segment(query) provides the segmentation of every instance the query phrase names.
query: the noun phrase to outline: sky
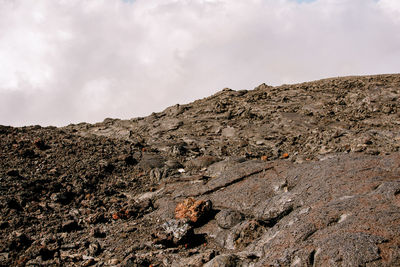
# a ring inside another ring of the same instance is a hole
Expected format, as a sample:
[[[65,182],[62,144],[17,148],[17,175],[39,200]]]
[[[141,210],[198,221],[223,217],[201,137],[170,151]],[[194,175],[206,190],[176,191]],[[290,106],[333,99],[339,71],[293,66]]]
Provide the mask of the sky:
[[[170,0],[0,0],[0,125],[22,126],[26,125],[59,126],[82,122],[99,122],[108,117],[126,119],[143,116],[164,110],[168,106],[187,103],[210,95],[227,87],[236,90],[251,89],[263,83],[274,85],[301,82],[336,76],[400,73],[400,0]]]

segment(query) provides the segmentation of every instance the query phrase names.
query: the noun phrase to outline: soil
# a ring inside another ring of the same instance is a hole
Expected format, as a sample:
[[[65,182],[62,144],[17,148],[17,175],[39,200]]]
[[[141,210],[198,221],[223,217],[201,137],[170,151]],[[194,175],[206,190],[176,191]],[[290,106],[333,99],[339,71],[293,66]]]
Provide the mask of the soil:
[[[263,84],[251,90],[234,91],[226,88],[214,95],[185,105],[176,105],[147,117],[128,120],[108,119],[96,124],[82,123],[59,128],[34,126],[16,128],[0,125],[0,266],[300,266],[400,266],[400,74],[334,78],[298,84],[274,87]]]

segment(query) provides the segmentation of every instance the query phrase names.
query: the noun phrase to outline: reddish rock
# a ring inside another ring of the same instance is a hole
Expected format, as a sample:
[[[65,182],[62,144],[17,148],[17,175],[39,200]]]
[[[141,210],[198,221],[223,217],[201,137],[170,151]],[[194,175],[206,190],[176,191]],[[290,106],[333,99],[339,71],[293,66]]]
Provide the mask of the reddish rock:
[[[193,198],[190,198],[186,199],[177,205],[175,211],[175,218],[180,219],[187,219],[192,222],[195,223],[201,219],[205,218],[211,210],[212,209],[212,205],[211,201],[197,200],[197,201]]]

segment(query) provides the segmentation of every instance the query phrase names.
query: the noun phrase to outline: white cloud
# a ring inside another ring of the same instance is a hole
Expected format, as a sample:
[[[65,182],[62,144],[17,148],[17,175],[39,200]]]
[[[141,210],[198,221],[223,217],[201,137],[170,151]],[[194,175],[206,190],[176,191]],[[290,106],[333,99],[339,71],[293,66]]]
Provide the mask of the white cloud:
[[[292,0],[140,0],[131,1],[111,0],[12,0],[1,0],[0,8],[0,124],[23,125],[27,124],[62,125],[83,121],[96,122],[108,117],[128,118],[146,115],[177,103],[183,103],[207,96],[225,87],[236,89],[251,88],[263,82],[274,85],[285,83],[298,82],[332,76],[400,72],[400,36],[399,32],[400,2],[396,0],[322,0],[297,2]]]

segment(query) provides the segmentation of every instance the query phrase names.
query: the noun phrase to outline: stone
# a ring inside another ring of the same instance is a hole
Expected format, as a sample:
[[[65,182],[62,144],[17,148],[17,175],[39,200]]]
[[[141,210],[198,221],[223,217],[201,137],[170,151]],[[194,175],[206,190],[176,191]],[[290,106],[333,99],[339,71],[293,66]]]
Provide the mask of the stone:
[[[49,148],[51,148],[43,141],[45,140],[39,139],[35,139],[37,140],[33,140],[35,141],[33,142],[36,147],[41,150],[45,150]]]
[[[251,243],[256,239],[261,236],[264,231],[264,227],[254,220],[250,220],[248,221],[244,221],[234,227],[228,231],[223,231],[219,233],[216,237],[216,242],[222,247],[233,250],[245,247]]]
[[[104,213],[100,212],[95,212],[95,213],[90,215],[86,218],[86,222],[90,224],[94,224],[103,223],[107,221],[107,220],[104,215]]]
[[[190,238],[194,235],[193,228],[190,224],[183,220],[170,220],[161,225],[161,231],[157,232],[153,234],[153,242],[156,244],[162,244],[168,246],[175,246],[180,244],[184,244],[186,242],[190,242]]]
[[[219,227],[226,229],[229,229],[236,225],[243,220],[243,215],[239,212],[227,209],[226,209],[219,211],[215,218]]]
[[[81,228],[78,223],[74,220],[69,220],[63,223],[62,223],[61,227],[61,231],[64,232],[70,232],[80,230]]]
[[[221,135],[227,137],[234,137],[236,132],[234,128],[229,126],[227,127],[223,129],[222,128],[222,132]]]
[[[186,199],[182,202],[177,205],[175,209],[175,218],[180,219],[188,219],[190,222],[195,223],[202,220],[206,219],[210,212],[212,208],[212,204],[210,200],[205,201],[203,200],[197,200],[197,201],[193,198],[189,198],[187,199]]]
[[[7,175],[14,177],[18,177],[20,176],[19,171],[15,169],[10,169],[12,170],[7,171]]]
[[[164,166],[165,160],[161,155],[150,153],[143,153],[142,157],[138,165],[140,167],[144,169],[145,170],[150,170],[156,168],[161,168]]]
[[[381,257],[378,245],[385,241],[384,238],[363,233],[339,233],[331,236],[321,242],[313,257],[313,261],[315,265],[320,266],[331,263],[339,263],[346,266],[362,266],[380,259]]]
[[[294,196],[290,193],[282,193],[268,200],[263,203],[259,203],[254,209],[254,213],[257,219],[262,221],[269,225],[273,225],[282,217],[288,214],[293,210],[295,205],[294,200]]]
[[[99,243],[96,241],[91,243],[90,242],[88,249],[89,255],[93,256],[97,256],[101,251],[101,247]]]
[[[46,246],[44,246],[40,248],[39,253],[41,257],[42,260],[45,261],[50,260],[54,258],[54,254],[56,253],[56,249],[52,250],[54,249],[50,249]]]
[[[96,238],[104,238],[106,237],[106,233],[105,233],[98,228],[97,227],[92,229],[91,230],[91,236],[95,237]]]
[[[207,167],[212,164],[218,161],[219,160],[217,157],[213,156],[200,156],[202,157],[198,157],[187,162],[185,167],[189,170],[195,169],[198,170]]]
[[[215,257],[215,258],[203,265],[205,267],[233,267],[240,266],[239,263],[240,262],[238,257],[235,255],[230,254],[226,254],[224,255],[220,255]]]
[[[136,159],[131,155],[127,155],[126,157],[125,155],[123,159],[126,164],[126,165],[131,166],[129,165],[134,165],[138,163]]]
[[[65,192],[64,190],[64,192],[54,193],[49,197],[55,202],[60,203],[64,205],[68,204],[72,201],[75,196],[76,195],[72,192],[68,191]]]
[[[12,238],[10,241],[11,241],[9,244],[9,250],[12,251],[16,251],[18,252],[29,247],[32,243],[33,242],[30,237],[28,237],[25,233],[21,233],[17,232]]]
[[[119,264],[120,260],[116,259],[110,259],[108,262],[109,265],[111,266],[115,266]]]

